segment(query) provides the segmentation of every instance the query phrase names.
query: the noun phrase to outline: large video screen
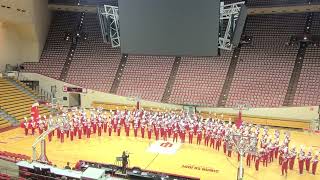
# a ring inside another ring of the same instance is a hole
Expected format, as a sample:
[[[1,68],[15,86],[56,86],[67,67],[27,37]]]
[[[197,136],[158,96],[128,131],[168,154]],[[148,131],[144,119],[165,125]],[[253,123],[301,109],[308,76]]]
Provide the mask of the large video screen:
[[[219,20],[220,0],[155,0],[119,0],[119,16],[120,26],[121,52],[126,54],[147,55],[161,55],[184,56],[216,56],[218,53],[218,42]]]

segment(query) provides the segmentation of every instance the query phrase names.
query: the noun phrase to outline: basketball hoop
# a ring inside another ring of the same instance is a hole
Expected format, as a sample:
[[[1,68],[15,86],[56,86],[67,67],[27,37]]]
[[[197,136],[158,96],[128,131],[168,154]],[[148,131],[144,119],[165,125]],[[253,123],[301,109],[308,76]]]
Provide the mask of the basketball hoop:
[[[237,129],[238,130],[233,130],[229,131],[226,135],[227,149],[231,151],[233,150],[239,153],[240,157],[240,160],[238,168],[237,180],[242,180],[243,178],[244,173],[243,164],[243,156],[247,153],[256,154],[257,152],[257,148],[258,140],[256,136],[248,134],[241,132],[241,130]]]

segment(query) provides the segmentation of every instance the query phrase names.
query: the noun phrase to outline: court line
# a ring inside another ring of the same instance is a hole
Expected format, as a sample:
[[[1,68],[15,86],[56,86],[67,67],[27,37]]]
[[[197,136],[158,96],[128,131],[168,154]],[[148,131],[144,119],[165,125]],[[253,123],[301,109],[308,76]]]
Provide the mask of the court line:
[[[158,156],[159,154],[158,152],[157,154],[150,162],[144,169],[146,170],[153,162]]]

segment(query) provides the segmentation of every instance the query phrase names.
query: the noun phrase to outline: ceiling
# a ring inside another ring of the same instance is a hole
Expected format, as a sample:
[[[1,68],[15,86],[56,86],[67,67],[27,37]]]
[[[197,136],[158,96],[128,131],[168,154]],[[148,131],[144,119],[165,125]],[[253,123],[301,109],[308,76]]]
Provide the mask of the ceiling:
[[[288,5],[284,6],[268,7],[249,7],[248,9],[248,13],[249,15],[270,14],[284,14],[293,13],[314,12],[320,12],[320,4],[305,4],[301,5]],[[87,12],[97,13],[97,6],[89,5],[78,6],[74,5],[54,4],[49,4],[48,6],[50,10],[63,11]]]

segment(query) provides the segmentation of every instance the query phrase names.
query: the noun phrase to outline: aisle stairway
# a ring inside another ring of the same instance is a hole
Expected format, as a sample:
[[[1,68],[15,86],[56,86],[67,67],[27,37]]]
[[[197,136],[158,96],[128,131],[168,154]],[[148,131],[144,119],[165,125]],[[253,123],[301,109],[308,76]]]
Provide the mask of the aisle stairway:
[[[6,120],[2,117],[0,117],[0,129],[6,128],[11,126],[11,123]]]
[[[5,79],[1,78],[0,79],[0,129],[3,128],[8,127],[12,125],[16,125],[26,117],[29,118],[30,116],[30,110],[31,106],[35,101],[36,99],[30,94],[21,89],[22,86],[19,86]],[[40,106],[40,114],[43,115],[48,115],[50,111],[46,108],[42,106]]]

